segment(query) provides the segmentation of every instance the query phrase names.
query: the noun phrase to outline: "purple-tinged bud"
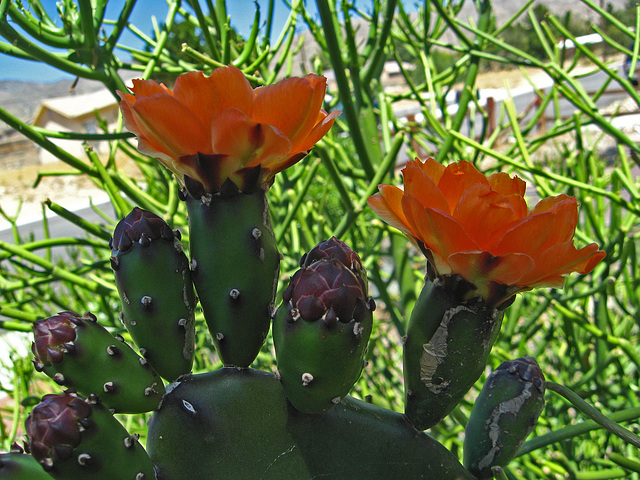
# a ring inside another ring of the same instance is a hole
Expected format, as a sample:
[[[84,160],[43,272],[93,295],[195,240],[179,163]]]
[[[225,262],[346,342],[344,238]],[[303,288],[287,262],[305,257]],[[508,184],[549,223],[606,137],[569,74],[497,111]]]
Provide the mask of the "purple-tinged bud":
[[[81,316],[74,312],[65,311],[49,318],[36,321],[33,326],[34,334],[34,341],[32,344],[32,351],[35,356],[38,365],[45,366],[61,362],[63,358],[63,354],[69,350],[69,346],[76,338],[76,333],[75,329],[79,319],[86,321],[91,319]]]
[[[29,440],[29,450],[35,459],[47,470],[52,468],[55,463],[66,460],[72,456],[73,449],[78,446],[81,440],[81,432],[83,428],[80,423],[89,417],[92,412],[90,405],[72,393],[57,395],[45,395],[40,403],[32,411],[25,423],[27,435]]]
[[[292,277],[291,282],[283,294],[283,299],[291,304],[293,309],[297,310],[301,318],[307,321],[316,321],[324,317],[329,324],[337,320],[346,323],[354,320],[359,321],[365,312],[364,306],[366,296],[361,284],[361,280],[353,272],[337,259],[324,259],[315,262],[308,267],[300,270]]]
[[[163,219],[154,213],[136,207],[127,216],[118,223],[114,231],[114,234],[110,242],[110,249],[123,252],[130,249],[135,243],[139,243],[144,246],[148,246],[151,241],[161,238],[171,241],[176,237],[175,233]]]
[[[314,263],[322,260],[334,258],[351,270],[360,280],[362,290],[366,293],[368,290],[366,272],[362,266],[362,262],[358,254],[354,251],[345,243],[335,237],[331,238],[318,244],[300,259],[300,268],[308,268]]]

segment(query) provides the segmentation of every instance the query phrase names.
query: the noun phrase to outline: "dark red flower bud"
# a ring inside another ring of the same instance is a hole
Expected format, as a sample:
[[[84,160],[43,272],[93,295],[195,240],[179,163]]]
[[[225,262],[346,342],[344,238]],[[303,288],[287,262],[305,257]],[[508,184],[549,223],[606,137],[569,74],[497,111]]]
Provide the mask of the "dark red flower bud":
[[[316,245],[316,246],[301,258],[300,265],[301,268],[307,268],[314,263],[324,259],[330,259],[334,258],[344,265],[349,269],[359,278],[362,289],[365,294],[368,290],[366,272],[362,266],[362,262],[358,254],[354,251],[345,243],[335,237],[331,238]]]
[[[32,351],[36,358],[37,363],[41,366],[47,366],[52,364],[61,362],[64,354],[68,349],[70,344],[76,339],[76,335],[75,326],[79,320],[88,320],[74,312],[65,311],[49,318],[36,321],[33,325],[34,335],[34,341],[32,344]]]
[[[283,294],[283,300],[290,302],[304,320],[309,321],[315,321],[324,317],[328,323],[337,320],[348,323],[364,311],[363,307],[366,296],[359,278],[339,260],[332,258],[319,260],[300,270],[292,277],[290,285]]]
[[[162,218],[151,212],[135,207],[130,214],[120,221],[115,228],[114,233],[109,245],[112,250],[123,251],[127,251],[137,242],[144,246],[149,244],[152,240],[163,238],[170,241],[174,239],[176,235]]]
[[[83,400],[71,393],[57,395],[51,394],[44,396],[40,404],[36,406],[26,420],[25,425],[29,443],[29,449],[34,458],[46,469],[50,469],[55,462],[63,461],[71,457],[73,450],[81,442],[82,421],[91,415],[91,407]]]

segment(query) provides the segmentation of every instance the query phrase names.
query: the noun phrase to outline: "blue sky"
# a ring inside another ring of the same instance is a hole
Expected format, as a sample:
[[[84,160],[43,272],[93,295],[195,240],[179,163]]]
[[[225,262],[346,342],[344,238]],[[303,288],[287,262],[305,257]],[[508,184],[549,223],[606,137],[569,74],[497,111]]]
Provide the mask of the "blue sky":
[[[19,59],[0,53],[0,80],[21,80],[47,82],[59,80],[63,78],[72,78],[69,75],[46,65]],[[152,17],[155,16],[158,23],[164,22],[168,8],[166,3],[161,0],[138,0],[135,6],[130,21],[149,36],[153,29]],[[233,26],[244,35],[248,33],[252,24],[255,12],[255,2],[251,0],[229,0],[227,4],[227,11]],[[289,10],[283,0],[277,0],[276,3],[274,32],[278,33],[285,22]],[[125,0],[111,0],[108,5],[106,18],[115,20]],[[141,48],[142,42],[136,37],[128,32],[121,39],[121,43],[129,46]],[[43,5],[52,18],[58,18],[56,10],[56,0],[42,0]],[[264,0],[258,0],[263,16],[266,16],[268,2]],[[309,1],[310,8],[314,14],[315,2]],[[128,58],[124,52],[122,58]]]

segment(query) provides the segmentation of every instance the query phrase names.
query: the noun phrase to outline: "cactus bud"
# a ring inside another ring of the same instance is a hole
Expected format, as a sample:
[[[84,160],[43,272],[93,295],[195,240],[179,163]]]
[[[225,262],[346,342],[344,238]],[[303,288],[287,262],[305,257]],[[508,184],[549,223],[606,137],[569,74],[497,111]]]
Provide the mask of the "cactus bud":
[[[126,344],[117,340],[103,327],[97,323],[96,317],[89,313],[82,317],[74,312],[65,311],[57,315],[36,321],[33,326],[34,332],[34,341],[32,345],[37,370],[42,371],[61,385],[74,388],[86,395],[95,394],[110,408],[117,412],[138,413],[153,410],[158,404],[164,392],[164,385],[151,368],[140,363],[141,358]]]
[[[295,273],[289,286],[283,294],[283,300],[291,303],[303,320],[313,322],[323,318],[325,322],[330,323],[338,320],[346,324],[354,319],[362,321],[366,310],[360,306],[364,304],[365,295],[359,280],[353,272],[336,259],[324,259],[313,263],[310,267],[302,269]]]
[[[65,395],[45,395],[41,403],[36,406],[26,421],[26,429],[29,440],[29,449],[34,458],[47,470],[51,470],[56,462],[62,462],[71,458],[73,451],[80,443],[81,439],[79,427],[80,423],[91,415],[91,406],[73,394]]]
[[[372,327],[372,312],[375,307],[372,299],[367,297],[366,278],[359,257],[345,244],[334,238],[318,245],[302,258],[300,270],[294,274],[289,285],[283,294],[283,303],[277,313],[274,323],[274,338],[279,372],[286,395],[294,406],[303,413],[317,413],[334,407],[348,392],[359,377],[363,367],[363,359]]]
[[[345,243],[335,237],[333,237],[323,242],[321,242],[301,258],[300,267],[305,268],[320,260],[334,258],[351,270],[360,280],[362,289],[365,293],[367,290],[367,281],[366,272],[363,267],[359,255],[354,251]]]
[[[474,405],[465,431],[464,452],[464,465],[480,480],[493,478],[492,467],[505,467],[513,459],[528,436],[533,430],[544,407],[544,376],[535,359],[526,357],[502,363],[488,378]]]
[[[194,314],[196,302],[188,260],[181,247],[179,233],[171,230],[167,223],[155,214],[136,207],[116,227],[110,245],[112,252],[112,265],[122,305],[122,321],[141,351],[145,351],[145,357],[156,371],[164,378],[172,380],[191,371],[193,361],[195,334]]]
[[[43,366],[62,362],[64,353],[68,350],[66,346],[76,340],[76,332],[72,322],[78,315],[73,312],[66,311],[46,319],[40,320],[34,323],[34,336],[35,340],[32,346],[32,351],[37,358],[39,364]]]
[[[25,423],[28,440],[28,447],[33,457],[54,478],[62,480],[81,478],[92,480],[105,480],[117,478],[130,478],[151,479],[155,478],[152,464],[148,456],[135,437],[131,436],[106,408],[101,405],[80,398],[74,393],[68,392],[60,395],[45,395],[40,403],[32,411]]]
[[[113,250],[125,252],[131,249],[135,243],[139,243],[143,244],[149,241],[162,238],[166,240],[171,241],[175,238],[175,234],[162,218],[148,211],[136,207],[126,217],[117,224],[112,238],[109,247]]]

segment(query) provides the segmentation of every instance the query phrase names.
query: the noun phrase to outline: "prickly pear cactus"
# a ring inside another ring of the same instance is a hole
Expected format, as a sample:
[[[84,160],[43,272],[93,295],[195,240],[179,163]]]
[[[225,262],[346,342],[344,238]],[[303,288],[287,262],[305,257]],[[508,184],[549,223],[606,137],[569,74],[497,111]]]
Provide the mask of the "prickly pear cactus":
[[[152,416],[149,422],[148,452],[156,468],[159,480],[224,479],[251,479],[272,480],[324,478],[338,480],[397,478],[436,480],[470,480],[474,479],[447,449],[426,434],[417,432],[405,422],[402,415],[346,396],[331,410],[318,414],[303,414],[291,406],[279,381],[270,373],[249,369],[224,368],[214,372],[184,377],[170,389],[161,406]]]
[[[301,260],[301,268],[293,277],[290,284],[283,294],[283,301],[274,320],[273,333],[279,374],[288,399],[302,413],[318,413],[332,408],[347,394],[361,374],[365,354],[372,328],[372,315],[375,305],[367,292],[366,278],[359,256],[342,242],[333,238],[318,245]]]
[[[29,440],[28,447],[32,455],[51,476],[59,480],[85,479],[90,480],[150,480],[155,478],[153,466],[147,454],[135,436],[131,436],[109,411],[94,398],[83,399],[72,393],[56,395],[45,395],[40,404],[35,407],[27,419],[25,425]]]
[[[409,421],[420,431],[435,425],[450,413],[479,378],[484,370],[488,356],[499,332],[504,312],[497,309],[485,307],[479,297],[463,303],[439,280],[427,280],[411,315],[404,346],[405,413]]]
[[[122,305],[121,319],[142,354],[162,377],[172,380],[183,374],[190,372],[193,364],[195,329],[194,313],[196,302],[188,260],[181,247],[179,231],[174,231],[157,215],[137,207],[117,225],[110,246],[112,253],[111,262]]]
[[[247,367],[253,362],[264,342],[270,327],[274,306],[280,259],[272,229],[268,204],[263,190],[248,194],[235,191],[229,193],[205,194],[200,198],[186,197],[189,216],[191,264],[194,282],[207,323],[218,352],[224,364],[240,367]]]
[[[544,392],[545,394],[544,375],[534,358],[525,357],[502,363],[488,378],[475,402],[465,431],[464,454],[464,465],[480,480],[487,480],[493,478],[492,467],[505,467],[514,457],[526,439],[534,429],[545,405]]]
[[[32,350],[35,356],[34,364],[38,371],[42,371],[62,386],[73,388],[87,396],[95,395],[110,409],[119,413],[138,413],[151,411],[156,408],[164,393],[164,384],[145,359],[136,354],[120,337],[116,338],[97,322],[96,318],[91,312],[81,316],[74,312],[63,312],[46,319],[39,320],[34,323],[34,339]]]
[[[340,480],[395,478],[439,480],[485,480],[511,460],[535,423],[544,403],[544,380],[534,360],[522,359],[503,365],[490,377],[471,414],[465,440],[465,469],[453,453],[422,431],[437,424],[456,407],[482,374],[501,325],[504,310],[517,292],[532,288],[539,283],[511,284],[506,265],[490,252],[477,252],[471,239],[454,255],[440,244],[464,231],[450,207],[455,196],[477,198],[458,183],[464,172],[485,192],[491,183],[467,161],[448,170],[433,159],[408,165],[405,191],[386,185],[369,202],[385,221],[405,232],[428,260],[428,278],[410,318],[404,348],[405,415],[351,398],[348,393],[360,375],[373,324],[374,301],[369,296],[366,274],[359,256],[336,237],[321,243],[304,256],[284,293],[273,326],[278,375],[250,369],[267,336],[274,316],[280,257],[272,228],[266,193],[275,175],[303,158],[332,125],[337,114],[322,111],[327,79],[314,75],[253,89],[239,69],[227,66],[208,76],[194,71],[177,79],[174,91],[149,80],[135,80],[132,93],[120,93],[124,123],[137,135],[144,153],[157,156],[177,177],[189,217],[189,258],[181,251],[180,238],[160,217],[137,208],[118,224],[110,245],[112,263],[122,303],[123,321],[143,357],[98,324],[95,316],[66,312],[34,323],[35,366],[71,392],[45,396],[26,421],[29,451],[43,469],[32,478],[145,480],[254,479],[269,480],[318,478]],[[194,286],[212,338],[224,367],[214,372],[192,374],[195,299]],[[112,412],[149,412],[147,446],[149,455],[113,416]],[[518,216],[527,213],[526,204],[511,197],[524,190],[523,182],[500,175],[494,179],[500,206],[516,205]],[[20,480],[35,466],[23,456],[0,457],[0,478],[9,465]],[[592,244],[577,271],[587,274],[604,255]],[[174,129],[176,120],[165,113],[175,111],[188,128]],[[538,261],[521,252],[515,256],[532,266]],[[456,225],[441,241],[434,231]],[[564,273],[546,272],[554,287]],[[166,389],[152,366],[165,378],[175,380]],[[472,281],[447,263],[460,263]],[[299,108],[283,111],[292,98]],[[477,203],[464,210],[471,216]],[[573,216],[573,202],[564,209]],[[230,95],[220,102],[221,91]]]

